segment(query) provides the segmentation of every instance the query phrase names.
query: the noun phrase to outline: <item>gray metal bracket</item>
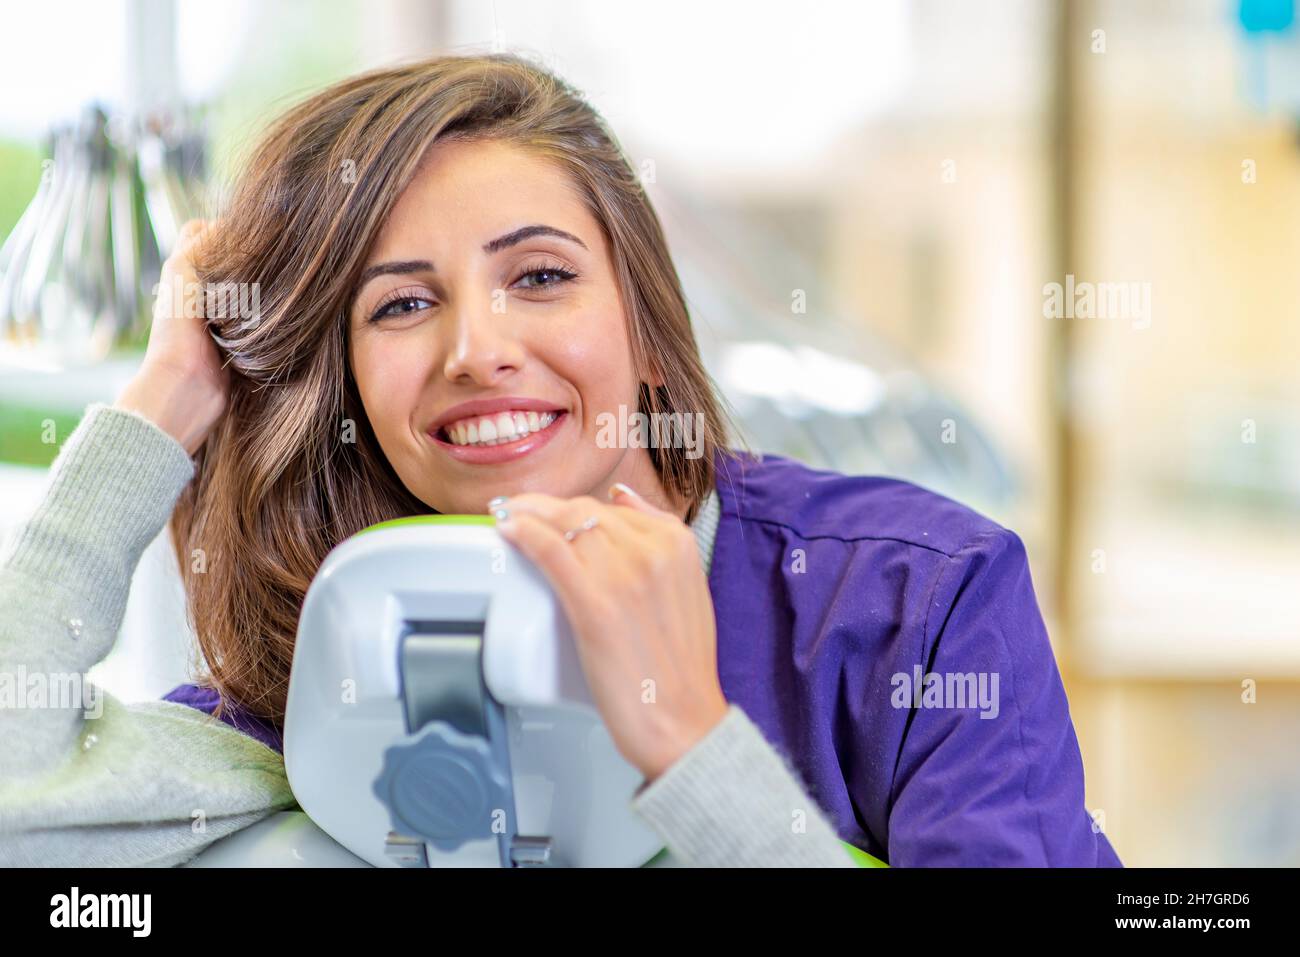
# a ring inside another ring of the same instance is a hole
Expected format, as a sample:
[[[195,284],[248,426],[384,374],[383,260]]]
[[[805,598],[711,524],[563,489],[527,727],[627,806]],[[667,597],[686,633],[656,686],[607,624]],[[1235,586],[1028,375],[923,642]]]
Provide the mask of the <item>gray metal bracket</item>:
[[[416,837],[442,851],[454,851],[467,841],[496,837],[501,867],[534,866],[550,864],[551,839],[518,835],[504,708],[489,693],[482,676],[483,623],[479,621],[408,621],[398,641],[399,675],[407,735],[384,752],[383,768],[373,784],[374,791],[389,811],[393,831],[388,842],[388,854],[407,866],[427,866],[427,856],[412,847],[409,838]]]

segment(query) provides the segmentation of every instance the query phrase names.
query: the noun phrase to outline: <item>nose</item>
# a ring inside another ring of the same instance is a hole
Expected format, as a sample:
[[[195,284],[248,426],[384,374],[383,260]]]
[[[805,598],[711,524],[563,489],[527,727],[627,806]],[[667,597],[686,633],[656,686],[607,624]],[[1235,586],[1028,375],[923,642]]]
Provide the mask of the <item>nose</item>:
[[[522,367],[524,359],[524,350],[505,314],[492,309],[491,302],[459,307],[443,326],[451,340],[446,352],[444,374],[449,382],[489,386]]]

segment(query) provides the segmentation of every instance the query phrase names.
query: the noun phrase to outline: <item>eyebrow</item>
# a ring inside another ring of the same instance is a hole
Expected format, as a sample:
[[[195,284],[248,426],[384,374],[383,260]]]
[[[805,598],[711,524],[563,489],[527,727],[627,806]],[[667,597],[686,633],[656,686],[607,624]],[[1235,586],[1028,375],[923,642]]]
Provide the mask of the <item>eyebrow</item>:
[[[483,251],[488,254],[492,254],[502,249],[507,248],[534,236],[541,235],[548,235],[563,239],[576,244],[586,250],[586,245],[577,237],[562,230],[542,224],[535,224],[526,226],[493,240],[483,246]]]
[[[565,231],[543,224],[533,224],[520,228],[484,244],[482,248],[485,253],[490,255],[517,244],[535,236],[546,235],[562,239],[576,244],[585,250],[587,246],[579,238]],[[381,263],[367,267],[360,275],[356,288],[358,292],[371,280],[382,275],[407,274],[419,271],[434,271],[433,263],[428,260],[414,260]]]

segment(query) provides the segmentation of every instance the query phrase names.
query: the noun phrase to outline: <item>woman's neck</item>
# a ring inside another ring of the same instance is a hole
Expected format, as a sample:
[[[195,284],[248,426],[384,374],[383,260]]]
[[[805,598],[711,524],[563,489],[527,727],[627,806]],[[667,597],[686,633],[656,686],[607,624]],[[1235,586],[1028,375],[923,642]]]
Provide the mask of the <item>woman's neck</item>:
[[[610,486],[616,482],[621,482],[629,486],[644,499],[657,508],[668,511],[684,521],[690,505],[664,487],[646,449],[630,450],[618,469],[600,487],[592,491],[593,497],[604,500]]]

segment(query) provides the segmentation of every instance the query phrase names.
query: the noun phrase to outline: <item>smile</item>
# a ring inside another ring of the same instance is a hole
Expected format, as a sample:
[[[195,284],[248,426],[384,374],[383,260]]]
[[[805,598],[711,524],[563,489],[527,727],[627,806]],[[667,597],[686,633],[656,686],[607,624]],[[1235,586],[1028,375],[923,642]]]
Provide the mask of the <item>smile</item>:
[[[568,416],[567,411],[560,409],[506,409],[457,419],[428,433],[438,448],[454,460],[470,465],[494,465],[506,463],[526,456],[540,449],[550,442]]]
[[[558,413],[517,410],[466,418],[449,424],[442,429],[442,436],[456,446],[468,446],[487,447],[512,442],[546,429],[557,417]]]

